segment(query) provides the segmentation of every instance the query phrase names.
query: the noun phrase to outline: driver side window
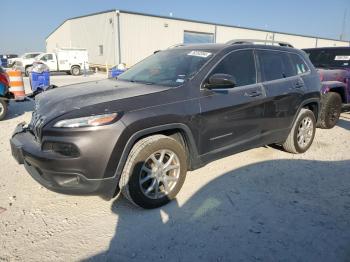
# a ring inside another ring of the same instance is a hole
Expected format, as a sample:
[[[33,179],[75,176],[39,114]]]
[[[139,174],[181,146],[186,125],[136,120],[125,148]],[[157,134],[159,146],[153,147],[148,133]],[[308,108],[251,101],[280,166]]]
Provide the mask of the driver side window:
[[[256,83],[256,71],[253,50],[244,50],[240,51],[235,51],[226,56],[214,69],[211,73],[209,77],[215,74],[227,74],[232,76],[236,83],[236,86],[242,86],[254,84]]]

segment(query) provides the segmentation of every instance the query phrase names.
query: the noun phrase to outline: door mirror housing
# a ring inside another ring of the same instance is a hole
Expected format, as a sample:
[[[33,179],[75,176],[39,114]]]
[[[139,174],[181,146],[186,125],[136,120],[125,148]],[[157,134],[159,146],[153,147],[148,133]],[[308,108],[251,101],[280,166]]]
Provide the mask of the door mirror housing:
[[[205,88],[211,89],[220,88],[232,88],[236,86],[236,82],[234,77],[232,75],[226,74],[215,74],[211,76],[210,77],[207,83],[205,84]]]

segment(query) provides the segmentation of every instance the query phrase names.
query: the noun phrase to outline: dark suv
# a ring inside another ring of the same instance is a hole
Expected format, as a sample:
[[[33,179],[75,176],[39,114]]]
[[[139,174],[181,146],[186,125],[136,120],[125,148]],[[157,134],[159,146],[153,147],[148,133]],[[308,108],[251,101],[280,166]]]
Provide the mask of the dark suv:
[[[115,79],[96,81],[68,86],[49,91],[38,96],[31,122],[27,125],[19,124],[11,138],[12,154],[40,184],[54,191],[69,194],[99,195],[109,199],[120,192],[133,203],[144,208],[154,208],[164,205],[176,196],[184,182],[187,170],[193,170],[203,166],[209,162],[237,152],[273,143],[282,145],[285,150],[292,153],[304,153],[310,146],[314,138],[320,98],[320,82],[318,74],[304,52],[293,48],[233,41],[226,44],[179,46],[153,54]]]
[[[319,48],[303,49],[308,54],[311,61],[319,72],[322,86],[321,91],[321,102],[320,117],[317,125],[322,128],[333,128],[336,124],[339,118],[342,108],[346,109],[350,108],[350,47],[328,47],[326,48]]]

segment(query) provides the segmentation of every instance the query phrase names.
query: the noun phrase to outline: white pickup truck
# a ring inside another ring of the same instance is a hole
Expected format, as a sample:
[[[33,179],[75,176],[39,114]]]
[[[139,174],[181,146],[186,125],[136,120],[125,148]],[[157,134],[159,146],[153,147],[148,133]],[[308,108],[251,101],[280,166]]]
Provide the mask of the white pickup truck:
[[[28,53],[25,53],[19,57],[8,59],[8,67],[14,67],[17,69],[21,70],[21,71],[26,73],[27,76],[27,74],[28,68],[32,65],[35,60],[35,57],[43,53],[41,52],[32,52]]]
[[[36,62],[42,62],[48,66],[51,72],[65,72],[71,74],[75,76],[80,75],[83,70],[89,71],[88,54],[86,49],[70,49],[58,49],[52,53],[44,53],[36,57]]]

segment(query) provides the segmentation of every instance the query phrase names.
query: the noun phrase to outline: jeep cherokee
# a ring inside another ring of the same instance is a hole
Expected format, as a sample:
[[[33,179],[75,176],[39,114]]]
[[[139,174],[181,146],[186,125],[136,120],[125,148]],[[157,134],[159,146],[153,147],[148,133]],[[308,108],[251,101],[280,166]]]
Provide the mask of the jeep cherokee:
[[[162,206],[175,197],[184,183],[187,170],[194,170],[212,161],[234,153],[273,143],[282,145],[285,150],[292,153],[304,153],[310,146],[314,138],[319,109],[320,91],[319,76],[305,53],[291,47],[238,42],[233,41],[226,44],[210,44],[179,46],[155,53],[122,74],[118,78],[66,86],[43,93],[36,98],[35,108],[30,124],[18,124],[11,140],[12,155],[40,184],[53,191],[69,194],[99,195],[109,200],[120,192],[133,203],[144,208],[154,208]]]

